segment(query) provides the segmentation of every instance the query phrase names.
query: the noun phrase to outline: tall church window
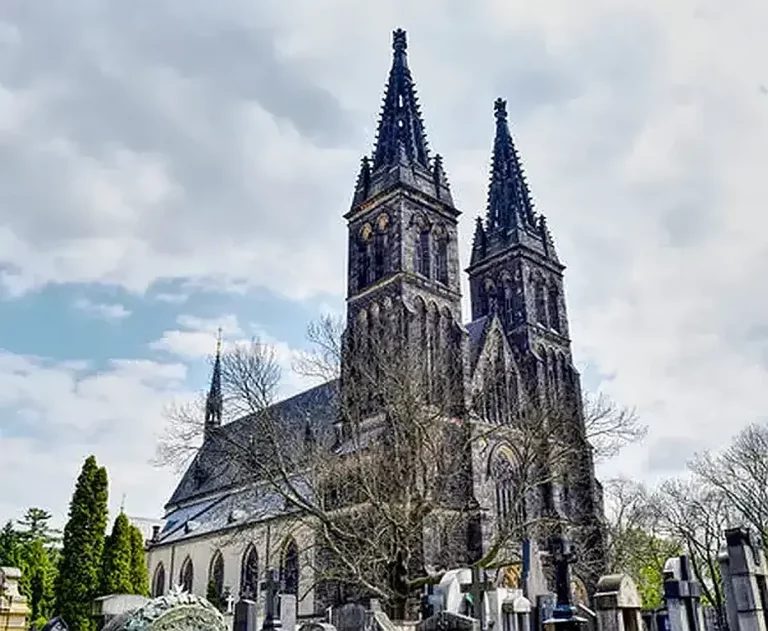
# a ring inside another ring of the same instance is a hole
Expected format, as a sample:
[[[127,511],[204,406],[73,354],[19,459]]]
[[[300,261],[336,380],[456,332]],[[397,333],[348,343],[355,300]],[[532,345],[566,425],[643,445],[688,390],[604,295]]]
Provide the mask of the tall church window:
[[[369,246],[368,242],[362,240],[357,243],[357,284],[358,290],[364,289],[370,282],[371,271],[370,266],[370,259]]]
[[[428,228],[422,228],[417,236],[416,253],[416,267],[418,273],[427,278],[431,278],[431,258],[430,245],[431,235]]]
[[[549,309],[550,328],[558,332],[560,331],[560,325],[559,298],[558,290],[556,286],[552,285],[549,289],[548,303]]]
[[[157,567],[154,574],[152,584],[152,597],[158,597],[163,595],[165,591],[165,571],[164,567],[161,562]]]
[[[224,602],[224,563],[222,555],[220,551],[216,551],[211,561],[209,571],[208,584],[206,594],[207,599],[213,604],[219,608],[223,608]]]
[[[543,281],[537,280],[534,284],[535,312],[536,310],[536,321],[541,324],[546,325],[547,323],[546,312],[545,295]]]
[[[525,523],[525,497],[522,491],[523,487],[520,483],[519,475],[514,464],[514,455],[508,447],[502,446],[492,457],[489,473],[494,485],[495,495],[495,509],[498,525],[501,530],[508,531]]]
[[[386,234],[382,233],[377,233],[374,238],[374,243],[373,247],[374,253],[373,257],[374,261],[374,281],[383,277],[389,272],[388,255],[388,238]]]
[[[258,597],[259,564],[257,551],[254,545],[250,545],[246,551],[242,561],[240,594],[241,598],[256,602]]]
[[[180,573],[180,584],[184,591],[187,592],[192,593],[194,574],[194,569],[190,557],[186,557],[186,558],[182,565]]]
[[[286,546],[284,550],[281,567],[281,582],[284,593],[298,595],[299,578],[298,550],[295,541],[291,539]]]
[[[448,285],[448,242],[447,235],[442,234],[438,237],[435,257],[436,261],[436,277],[437,281],[445,285]]]

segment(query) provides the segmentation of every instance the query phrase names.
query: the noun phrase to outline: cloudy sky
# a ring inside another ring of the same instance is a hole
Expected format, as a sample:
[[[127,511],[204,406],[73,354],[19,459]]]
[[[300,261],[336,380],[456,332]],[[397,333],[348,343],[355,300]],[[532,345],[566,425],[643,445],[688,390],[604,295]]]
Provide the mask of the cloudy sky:
[[[724,445],[741,426],[764,418],[768,400],[768,209],[768,71],[765,66],[768,5],[760,0],[725,4],[716,0],[476,0],[377,1],[318,0],[3,0],[0,11],[0,520],[17,517],[30,505],[44,506],[62,520],[81,461],[91,452],[109,468],[113,508],[124,494],[128,514],[156,518],[173,487],[175,473],[150,466],[165,406],[205,387],[216,327],[222,325],[230,341],[256,333],[274,342],[287,367],[293,349],[302,348],[306,324],[324,311],[344,309],[345,222],[360,156],[370,151],[383,86],[389,69],[391,30],[402,26],[409,34],[409,56],[433,149],[442,153],[456,202],[463,211],[464,265],[475,215],[483,209],[493,127],[492,100],[504,96],[539,211],[546,213],[566,270],[574,352],[587,384],[637,408],[651,430],[647,440],[604,468],[603,475],[622,473],[651,481],[680,472],[692,452]],[[302,385],[289,374],[285,394]]]

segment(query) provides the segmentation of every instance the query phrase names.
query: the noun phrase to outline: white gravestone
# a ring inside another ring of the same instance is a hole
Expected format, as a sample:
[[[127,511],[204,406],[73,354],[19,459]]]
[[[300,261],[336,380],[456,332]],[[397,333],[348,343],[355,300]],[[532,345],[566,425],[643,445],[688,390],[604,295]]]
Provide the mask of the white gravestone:
[[[642,602],[634,582],[628,574],[614,574],[601,577],[597,585],[597,589],[594,599],[597,612],[598,627],[599,631],[643,631],[644,627],[641,614]]]

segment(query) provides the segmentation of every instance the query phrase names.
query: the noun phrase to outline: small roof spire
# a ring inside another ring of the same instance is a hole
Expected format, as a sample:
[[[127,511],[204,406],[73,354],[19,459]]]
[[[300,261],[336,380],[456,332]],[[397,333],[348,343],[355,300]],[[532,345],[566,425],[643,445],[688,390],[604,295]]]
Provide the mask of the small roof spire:
[[[393,33],[393,50],[397,52],[404,52],[407,48],[407,37],[406,32],[401,28],[397,28]]]
[[[208,436],[212,428],[220,426],[222,422],[223,408],[223,403],[221,383],[221,362],[222,340],[222,329],[220,326],[217,332],[216,351],[210,387],[206,400],[205,417],[205,434]]]

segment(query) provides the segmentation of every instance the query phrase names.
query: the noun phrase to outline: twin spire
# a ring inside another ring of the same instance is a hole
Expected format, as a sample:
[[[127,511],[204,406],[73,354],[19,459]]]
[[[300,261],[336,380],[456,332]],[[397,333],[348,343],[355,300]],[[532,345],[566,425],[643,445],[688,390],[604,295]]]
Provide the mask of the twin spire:
[[[393,166],[401,162],[420,165],[426,169],[430,169],[429,154],[424,125],[420,110],[413,80],[407,62],[407,43],[406,32],[400,28],[393,32],[393,58],[379,120],[372,165],[374,171],[386,166]]]

